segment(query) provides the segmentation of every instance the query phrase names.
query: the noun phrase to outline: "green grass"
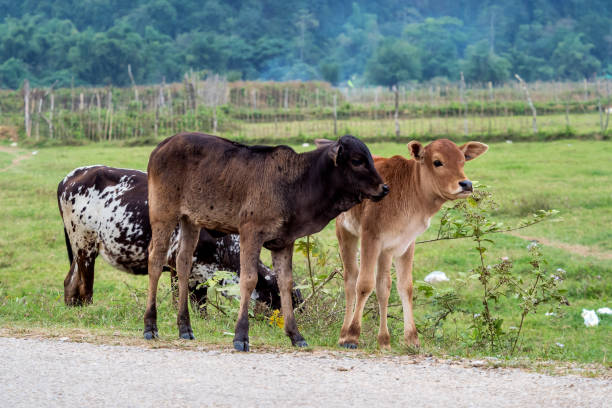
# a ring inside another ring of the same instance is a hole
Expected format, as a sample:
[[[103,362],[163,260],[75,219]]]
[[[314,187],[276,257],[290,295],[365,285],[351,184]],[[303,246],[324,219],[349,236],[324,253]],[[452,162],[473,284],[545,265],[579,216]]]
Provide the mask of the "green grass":
[[[63,303],[63,279],[69,268],[56,198],[57,183],[74,167],[101,163],[112,166],[145,169],[151,147],[123,147],[99,144],[90,146],[42,148],[39,153],[5,172],[0,172],[0,207],[4,210],[0,222],[0,328],[37,330],[57,332],[81,329],[98,333],[117,333],[126,338],[140,338],[146,293],[147,279],[117,271],[100,259],[97,264],[93,305],[81,308],[66,308]],[[466,165],[466,173],[470,178],[490,186],[502,205],[495,216],[510,225],[532,210],[540,208],[554,208],[562,211],[559,221],[538,225],[524,231],[526,235],[546,238],[561,243],[585,245],[607,254],[612,250],[612,187],[611,142],[567,140],[547,143],[492,144],[488,153]],[[567,271],[566,287],[571,305],[560,318],[544,316],[545,308],[526,319],[524,339],[518,354],[534,359],[547,359],[610,364],[612,317],[603,315],[599,327],[585,328],[580,315],[582,308],[612,307],[612,261],[583,256],[547,246],[544,250],[551,272],[561,267]],[[443,270],[453,280],[476,265],[477,256],[469,239],[418,245],[416,251],[414,278],[419,281],[432,270]],[[343,305],[341,300],[337,305],[323,303],[317,313],[311,310],[307,316],[298,315],[298,324],[312,346],[335,347],[341,323]],[[467,347],[461,337],[467,332],[465,319],[455,315],[444,325],[444,338],[422,339],[423,352],[464,356],[480,356],[487,352]],[[209,318],[192,318],[197,344],[220,343],[229,346],[234,326],[235,316],[224,316],[209,308]],[[502,255],[514,259],[517,273],[526,273],[528,267],[527,242],[514,236],[500,235],[495,237],[496,247],[490,251],[491,262]],[[251,342],[255,348],[267,345],[285,347],[290,344],[280,328],[270,326],[260,315],[251,321]],[[164,340],[176,339],[175,312],[170,301],[168,278],[162,279],[159,313],[160,334]],[[377,316],[371,311],[364,319],[362,346],[369,350],[376,349]],[[374,154],[386,156],[408,153],[404,144],[380,143],[369,145]],[[494,311],[504,318],[504,328],[518,325],[518,314],[508,302],[500,302]],[[337,263],[337,245],[331,223],[318,235]],[[398,352],[406,351],[401,345],[402,322],[391,317],[392,348]],[[302,282],[306,278],[305,259],[297,254],[294,261],[296,280]],[[467,303],[478,304],[478,284],[472,283],[462,293]],[[417,298],[415,314],[418,323],[431,309]],[[391,316],[401,317],[401,307],[391,307]],[[394,290],[390,304],[400,303]],[[376,301],[374,294],[367,305],[373,309]],[[330,288],[339,287],[340,281],[331,281]],[[298,145],[297,150],[311,149]],[[433,236],[430,230],[423,238]]]
[[[0,150],[0,169],[4,169],[5,167],[9,166],[11,162],[13,157],[10,153],[2,152]]]

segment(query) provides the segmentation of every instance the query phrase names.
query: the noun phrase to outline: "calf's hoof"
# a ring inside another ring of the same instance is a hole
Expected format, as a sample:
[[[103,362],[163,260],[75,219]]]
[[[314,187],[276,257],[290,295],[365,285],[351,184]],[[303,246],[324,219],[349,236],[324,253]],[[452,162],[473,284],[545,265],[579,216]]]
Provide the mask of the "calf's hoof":
[[[143,334],[144,339],[146,340],[150,340],[157,339],[158,337],[158,331],[154,329],[152,330],[145,330]]]
[[[249,342],[247,341],[235,341],[233,342],[234,348],[235,350],[244,352],[248,352],[249,350]]]
[[[341,343],[339,344],[340,346],[341,347],[349,349],[357,349],[358,347],[356,343],[346,342],[345,343]]]
[[[304,340],[298,340],[300,341],[296,341],[294,344],[295,347],[300,347],[300,348],[304,347],[308,347],[308,343]]]

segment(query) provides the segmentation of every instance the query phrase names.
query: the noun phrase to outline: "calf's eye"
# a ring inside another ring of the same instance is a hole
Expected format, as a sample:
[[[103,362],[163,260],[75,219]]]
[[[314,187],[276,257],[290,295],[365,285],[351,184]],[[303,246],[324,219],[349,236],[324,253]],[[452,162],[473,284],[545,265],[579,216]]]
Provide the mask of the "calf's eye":
[[[352,159],[351,162],[352,165],[355,166],[359,166],[363,164],[364,163],[363,160],[359,159]]]
[[[436,159],[433,163],[435,167],[439,167],[443,165],[443,163],[441,161],[437,160]]]

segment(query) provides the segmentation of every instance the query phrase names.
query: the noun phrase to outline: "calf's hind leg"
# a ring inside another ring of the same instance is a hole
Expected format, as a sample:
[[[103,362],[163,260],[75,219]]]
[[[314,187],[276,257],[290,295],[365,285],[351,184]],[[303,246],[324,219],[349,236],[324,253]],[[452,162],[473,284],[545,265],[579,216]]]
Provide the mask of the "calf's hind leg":
[[[149,283],[147,303],[147,307],[144,316],[144,338],[148,340],[153,339],[158,337],[158,330],[156,322],[157,313],[156,310],[156,297],[159,279],[162,273],[163,266],[167,260],[167,254],[170,242],[170,237],[177,223],[174,221],[151,221],[152,237],[149,247],[148,269]]]
[[[390,347],[390,336],[387,323],[388,300],[390,295],[391,283],[390,269],[391,267],[392,257],[390,253],[386,252],[382,252],[379,257],[376,278],[376,295],[379,304],[380,320],[380,324],[378,336],[378,341],[379,347],[389,349]]]
[[[188,304],[189,294],[189,278],[191,270],[194,250],[197,244],[200,231],[200,228],[193,224],[184,217],[180,221],[180,244],[177,259],[177,270],[179,291],[178,308],[177,323],[179,330],[179,337],[188,340],[194,339],[194,337],[190,323]]]

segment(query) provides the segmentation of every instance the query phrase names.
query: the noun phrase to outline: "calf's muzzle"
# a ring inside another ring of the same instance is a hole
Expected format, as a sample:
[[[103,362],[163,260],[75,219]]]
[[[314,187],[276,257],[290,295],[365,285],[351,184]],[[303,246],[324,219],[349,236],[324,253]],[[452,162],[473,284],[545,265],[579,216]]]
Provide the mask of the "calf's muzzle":
[[[466,179],[467,180],[464,180],[459,182],[459,186],[461,187],[464,192],[467,191],[472,192],[473,190],[472,182],[471,181]]]

